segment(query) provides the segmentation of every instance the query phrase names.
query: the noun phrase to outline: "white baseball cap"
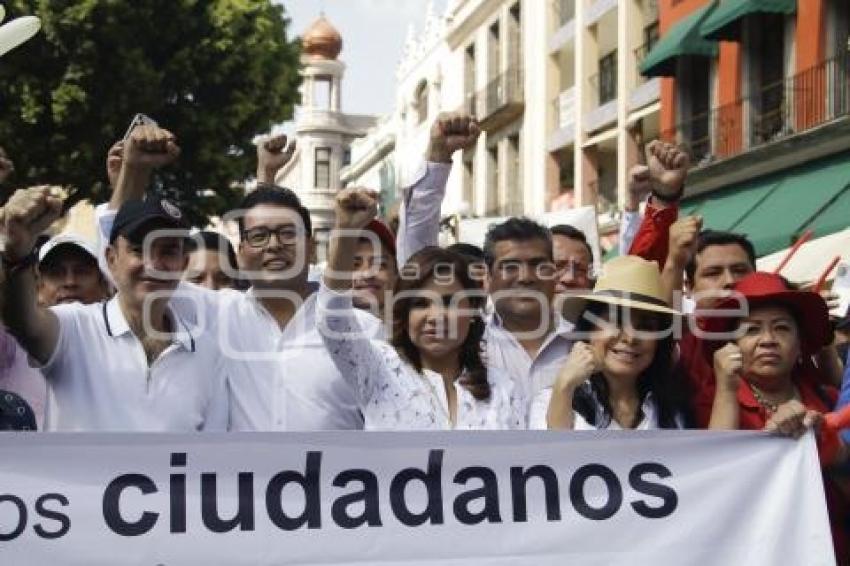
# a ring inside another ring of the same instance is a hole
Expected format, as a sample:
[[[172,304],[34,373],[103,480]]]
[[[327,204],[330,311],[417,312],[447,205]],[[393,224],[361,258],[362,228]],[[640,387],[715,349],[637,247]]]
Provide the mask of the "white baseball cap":
[[[70,233],[65,233],[53,237],[43,244],[39,250],[38,257],[39,263],[43,262],[48,255],[58,247],[64,245],[73,245],[83,250],[97,262],[97,255],[94,246],[86,239],[78,235]]]

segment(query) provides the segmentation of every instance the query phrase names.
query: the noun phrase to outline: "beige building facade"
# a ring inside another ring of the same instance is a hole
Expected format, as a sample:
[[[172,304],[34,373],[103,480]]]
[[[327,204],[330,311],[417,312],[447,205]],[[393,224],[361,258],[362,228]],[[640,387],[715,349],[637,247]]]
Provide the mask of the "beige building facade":
[[[642,143],[659,135],[659,79],[645,80],[638,71],[638,63],[659,34],[656,0],[450,0],[444,15],[429,8],[420,34],[410,34],[397,74],[396,108],[372,131],[352,144],[352,164],[341,171],[342,183],[370,185],[383,190],[390,201],[421,160],[427,144],[429,126],[440,112],[466,111],[476,115],[484,131],[475,147],[456,157],[442,213],[477,218],[525,214],[534,215],[595,203],[603,232],[612,232],[619,204],[624,200],[628,169],[640,159]]]

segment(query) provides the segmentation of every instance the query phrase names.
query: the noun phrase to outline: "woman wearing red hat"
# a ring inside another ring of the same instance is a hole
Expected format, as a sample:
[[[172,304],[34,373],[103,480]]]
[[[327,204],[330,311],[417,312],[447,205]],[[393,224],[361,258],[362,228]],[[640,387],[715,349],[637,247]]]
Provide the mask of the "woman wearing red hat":
[[[779,275],[756,272],[741,279],[734,289],[740,296],[726,300],[720,307],[735,308],[748,304],[748,313],[744,317],[719,319],[712,331],[731,331],[733,340],[713,353],[716,387],[710,429],[765,430],[788,436],[799,437],[810,428],[819,429],[824,415],[832,410],[837,400],[837,389],[827,385],[811,362],[811,355],[828,343],[831,335],[827,305],[817,293],[793,290]],[[850,503],[830,472],[830,467],[849,458],[847,446],[839,444],[837,434],[818,432],[818,445],[824,470],[824,478],[828,505],[837,555],[841,564],[850,563],[850,549],[847,544],[848,514]]]

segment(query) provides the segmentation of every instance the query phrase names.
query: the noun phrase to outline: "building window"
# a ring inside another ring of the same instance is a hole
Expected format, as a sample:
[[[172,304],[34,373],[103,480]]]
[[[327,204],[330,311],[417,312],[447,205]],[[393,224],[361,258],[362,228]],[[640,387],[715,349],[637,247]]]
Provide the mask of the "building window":
[[[710,120],[711,89],[710,82],[710,60],[705,57],[683,57],[680,61],[677,76],[677,83],[681,86],[678,90],[679,99],[678,103],[680,124],[679,129],[680,141],[684,143],[690,150],[694,163],[698,163],[711,155]]]
[[[416,89],[414,99],[414,104],[417,120],[417,124],[420,124],[426,121],[428,117],[428,107],[429,103],[428,98],[428,83],[424,80],[419,83]]]
[[[507,145],[508,153],[508,165],[509,169],[506,190],[507,194],[505,210],[503,210],[503,214],[510,215],[522,215],[524,207],[522,189],[522,179],[521,158],[520,137],[519,133],[509,136]]]
[[[783,112],[786,100],[785,69],[785,20],[783,14],[760,14],[750,20],[748,49],[750,101],[751,120],[750,124],[751,144],[758,144],[770,141],[786,127]]]
[[[330,189],[330,167],[331,149],[326,147],[320,147],[315,149],[315,173],[314,184],[315,188]]]
[[[472,214],[474,211],[474,152],[470,151],[468,156],[464,156],[463,165],[463,203],[461,212],[464,214]]]
[[[499,197],[500,187],[500,167],[498,146],[494,145],[487,148],[488,166],[489,175],[486,190],[485,215],[490,216],[497,215],[500,207]]]
[[[616,98],[617,96],[617,51],[616,49],[603,57],[599,61],[599,104],[602,105]]]
[[[521,11],[519,1],[511,7],[509,21],[509,37],[510,41],[508,66],[514,68],[521,66],[522,58]]]
[[[470,114],[476,115],[475,101],[476,79],[476,64],[475,47],[474,43],[468,46],[465,51],[464,76],[464,99],[465,111]]]
[[[491,26],[489,30],[488,41],[489,54],[488,67],[489,73],[488,75],[491,80],[497,77],[501,71],[501,34],[499,22],[495,21]]]
[[[643,42],[647,53],[657,44],[660,34],[659,22],[656,20],[645,27],[643,31]]]

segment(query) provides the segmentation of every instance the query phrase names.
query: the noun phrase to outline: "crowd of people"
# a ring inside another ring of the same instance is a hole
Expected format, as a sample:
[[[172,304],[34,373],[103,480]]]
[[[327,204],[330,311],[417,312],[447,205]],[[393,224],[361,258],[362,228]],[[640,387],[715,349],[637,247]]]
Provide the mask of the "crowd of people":
[[[837,557],[850,563],[850,452],[847,441],[825,416],[850,401],[850,361],[835,339],[845,321],[830,319],[826,295],[797,288],[777,274],[757,272],[753,245],[744,235],[714,231],[698,217],[677,217],[689,166],[688,153],[660,140],[648,143],[646,164],[632,168],[621,235],[621,256],[601,265],[584,233],[569,225],[549,227],[519,216],[489,227],[482,249],[467,243],[440,248],[440,210],[454,154],[475,144],[480,129],[472,116],[441,115],[433,125],[427,154],[414,180],[403,188],[397,230],[379,217],[378,195],[368,189],[349,187],[338,192],[327,262],[320,271],[310,260],[314,246],[310,212],[292,189],[275,185],[276,174],[292,156],[293,145],[280,135],[258,143],[257,185],[227,217],[237,223],[239,238],[236,248],[219,232],[193,231],[179,208],[149,191],[153,172],[179,158],[178,137],[159,126],[141,124],[108,151],[107,168],[112,198],[96,209],[96,243],[74,234],[42,236],[62,214],[64,194],[51,186],[15,190],[0,212],[3,242],[0,365],[0,428],[21,430],[182,432],[229,431],[564,429],[749,429],[799,438],[810,429],[816,434]],[[11,159],[1,155],[0,177],[12,169]]]

